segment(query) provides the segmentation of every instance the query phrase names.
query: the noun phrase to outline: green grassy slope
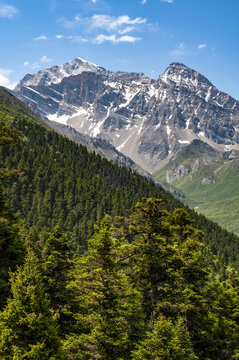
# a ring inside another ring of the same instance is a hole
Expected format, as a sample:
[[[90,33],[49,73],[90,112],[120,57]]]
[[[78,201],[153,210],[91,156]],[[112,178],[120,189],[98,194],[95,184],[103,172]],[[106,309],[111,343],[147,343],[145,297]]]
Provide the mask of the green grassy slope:
[[[221,154],[209,149],[204,150],[196,149],[192,146],[184,149],[166,166],[158,171],[155,175],[158,180],[164,183],[167,188],[172,188],[185,195],[184,203],[192,207],[198,212],[215,221],[228,230],[239,234],[239,213],[238,209],[239,197],[239,157],[236,156],[230,160],[229,154]],[[184,165],[186,169],[190,169],[189,173],[182,177],[176,176],[171,180],[170,184],[166,183],[166,175],[171,171],[175,172],[175,168],[180,165]],[[195,166],[195,161],[198,161],[198,165]]]

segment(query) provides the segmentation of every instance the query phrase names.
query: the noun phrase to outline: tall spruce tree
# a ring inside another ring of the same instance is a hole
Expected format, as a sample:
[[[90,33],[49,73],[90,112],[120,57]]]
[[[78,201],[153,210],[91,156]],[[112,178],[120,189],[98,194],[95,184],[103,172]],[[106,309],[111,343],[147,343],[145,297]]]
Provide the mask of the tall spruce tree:
[[[189,334],[187,330],[184,322],[182,318],[179,318],[175,325],[170,319],[166,319],[161,314],[156,322],[153,332],[148,332],[145,338],[139,346],[137,350],[133,352],[132,360],[196,360],[199,358],[194,354],[192,345]]]
[[[66,288],[71,279],[70,276],[70,271],[73,266],[73,256],[70,242],[65,234],[61,231],[59,226],[56,226],[53,232],[46,234],[42,251],[42,257],[41,259],[46,290],[50,297],[51,305],[56,312],[58,312],[59,316],[58,322],[60,326],[60,334],[63,335],[69,332],[74,322],[72,311],[72,307],[74,301],[72,292]]]
[[[201,285],[205,282],[208,272],[206,265],[204,264],[200,250],[200,239],[202,234],[193,228],[190,224],[187,213],[180,208],[171,214],[164,210],[162,202],[158,199],[150,198],[136,205],[136,210],[130,218],[124,221],[124,230],[125,236],[132,242],[130,247],[132,266],[132,277],[134,285],[138,289],[143,293],[143,304],[146,320],[152,330],[155,321],[160,313],[177,318],[180,314],[186,311],[187,298],[194,295],[194,291],[197,293]]]
[[[101,223],[100,227],[96,229],[94,236],[90,239],[88,245],[89,249],[87,254],[82,256],[77,264],[76,279],[72,285],[78,293],[78,300],[80,308],[78,315],[78,327],[79,335],[69,338],[66,347],[76,356],[71,359],[100,359],[105,360],[126,359],[130,359],[130,351],[132,350],[142,334],[143,323],[142,321],[140,296],[139,292],[131,287],[127,276],[122,270],[122,260],[120,256],[126,245],[112,236],[112,228],[110,219],[107,216]]]
[[[31,249],[29,249],[24,266],[11,275],[11,287],[12,295],[3,311],[0,314],[0,358],[6,360],[20,360],[24,359],[33,360],[56,360],[64,359],[60,344],[60,339],[58,335],[58,324],[50,307],[50,303],[45,292],[38,260]]]

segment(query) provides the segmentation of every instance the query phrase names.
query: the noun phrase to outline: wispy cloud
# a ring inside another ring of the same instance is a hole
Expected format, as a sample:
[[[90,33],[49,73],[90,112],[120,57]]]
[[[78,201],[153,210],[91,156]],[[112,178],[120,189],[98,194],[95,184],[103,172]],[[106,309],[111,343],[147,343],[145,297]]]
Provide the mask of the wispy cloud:
[[[142,0],[141,3],[142,5],[146,4],[147,0]]]
[[[102,34],[98,34],[95,39],[95,43],[100,44],[104,43],[104,42],[108,41],[114,44],[126,42],[127,43],[133,43],[141,39],[139,38],[127,35],[122,36],[118,37],[115,34],[111,35],[107,35],[109,36]]]
[[[31,63],[29,61],[25,61],[23,64],[25,66],[27,66]]]
[[[100,29],[109,32],[115,31],[119,32],[130,26],[134,26],[134,28],[129,28],[132,30],[137,30],[141,26],[147,22],[147,19],[141,17],[131,18],[127,15],[117,16],[119,17],[102,14],[97,14],[90,17],[81,17],[80,15],[76,15],[72,20],[69,20],[64,18],[58,19],[58,22],[62,24],[66,29],[71,29],[76,28],[80,26],[84,31],[89,33],[91,32],[95,32]]]
[[[27,65],[25,66],[30,65],[33,70],[39,69],[44,67],[47,64],[51,63],[52,61],[53,60],[48,57],[49,56],[44,55],[37,61],[32,63],[28,62],[25,62],[24,65],[26,64]]]
[[[132,19],[127,15],[125,15],[117,17],[106,15],[93,15],[91,19],[91,26],[94,28],[99,28],[104,29],[108,31],[114,31],[121,30],[123,26],[128,25],[132,25],[143,24],[147,22],[147,18],[137,17],[133,19]]]
[[[12,18],[16,13],[17,15],[18,11],[16,7],[12,5],[0,3],[0,17],[5,18]]]
[[[0,85],[6,87],[10,89],[14,89],[17,84],[17,82],[11,82],[10,80],[10,76],[13,72],[13,70],[9,69],[4,69],[0,68]]]
[[[41,57],[40,60],[41,63],[48,63],[52,61],[53,60],[49,58],[45,55]]]
[[[113,44],[122,43],[132,43],[142,39],[136,35],[138,31],[142,32],[142,30],[145,26],[149,28],[150,24],[147,24],[147,19],[142,17],[138,17],[132,18],[128,15],[116,16],[112,16],[104,14],[95,14],[90,17],[81,17],[80,15],[76,15],[72,20],[68,20],[64,18],[58,20],[67,30],[80,28],[82,34],[79,36],[71,36],[57,35],[56,38],[59,39],[70,39],[71,41],[84,42],[90,42],[94,43],[101,44],[107,41]],[[128,33],[133,33],[131,37]]]
[[[10,83],[9,76],[12,72],[12,70],[8,69],[1,69],[0,67],[0,85],[6,86]]]
[[[71,38],[72,42],[85,43],[91,41],[90,39],[82,36],[72,36]]]
[[[162,2],[173,3],[175,1],[173,0],[159,0]]]
[[[81,36],[73,35],[75,36],[69,35],[71,36],[60,35],[56,35],[57,40],[58,39],[62,39],[71,40],[73,42],[89,42],[90,40],[89,38]]]
[[[199,44],[197,47],[198,49],[202,49],[207,47],[207,44]]]
[[[135,30],[135,27],[133,26],[127,26],[127,27],[123,29],[118,31],[119,34],[125,34]]]
[[[47,36],[43,35],[37,37],[33,40],[37,41],[42,40],[46,40],[49,38]]]

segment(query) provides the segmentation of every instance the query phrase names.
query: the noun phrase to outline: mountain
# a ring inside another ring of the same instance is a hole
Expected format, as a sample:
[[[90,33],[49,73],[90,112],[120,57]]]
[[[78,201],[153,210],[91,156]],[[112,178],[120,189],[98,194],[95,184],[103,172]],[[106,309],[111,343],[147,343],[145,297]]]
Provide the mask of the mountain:
[[[28,104],[46,119],[73,127],[79,132],[95,138],[99,137],[109,142],[119,151],[149,172],[154,172],[167,163],[180,149],[189,144],[195,139],[203,140],[216,150],[223,151],[234,149],[239,149],[239,102],[228,95],[220,91],[201,74],[179,63],[172,63],[161,76],[156,79],[152,79],[140,73],[112,72],[79,59],[75,59],[61,66],[55,66],[49,69],[43,70],[34,75],[26,75],[17,86],[14,93],[19,98]]]
[[[86,247],[86,240],[92,233],[94,224],[99,222],[105,214],[116,215],[129,215],[136,203],[144,197],[152,197],[161,198],[165,204],[165,208],[169,211],[184,205],[159,186],[126,168],[110,162],[98,155],[87,151],[86,147],[79,145],[60,135],[47,126],[20,101],[0,86],[0,126],[7,124],[19,132],[19,142],[14,146],[5,146],[0,148],[0,168],[15,168],[24,169],[24,173],[16,182],[6,181],[5,186],[8,192],[8,200],[25,230],[34,239],[36,232],[41,235],[48,231],[52,231],[57,223],[65,231],[78,250]],[[204,253],[213,268],[220,272],[221,276],[224,277],[224,265],[232,264],[239,269],[238,257],[239,245],[238,237],[224,230],[220,226],[191,210],[187,209],[194,221],[192,225],[205,232],[205,242]]]
[[[94,64],[88,62],[80,58],[77,58],[72,61],[66,63],[62,66],[54,66],[48,69],[39,71],[36,75],[27,74],[19,83],[16,88],[16,90],[23,86],[46,86],[59,83],[66,77],[74,75],[78,75],[83,72],[88,71],[99,73],[106,73],[105,69]]]
[[[135,163],[128,157],[121,153],[111,144],[107,140],[99,138],[93,138],[87,135],[80,133],[70,126],[47,120],[44,121],[53,129],[62,135],[73,141],[78,144],[85,146],[90,152],[94,152],[119,165],[130,169],[145,177],[149,180],[154,180],[150,173],[144,170],[138,165]]]
[[[228,230],[239,234],[239,227],[238,210],[237,205],[239,201],[239,151],[233,150],[225,152],[221,152],[214,149],[207,144],[198,140],[194,140],[191,144],[179,151],[175,156],[171,158],[168,164],[154,174],[157,179],[163,183],[164,187],[171,191],[182,199],[188,205],[209,218],[215,221]]]

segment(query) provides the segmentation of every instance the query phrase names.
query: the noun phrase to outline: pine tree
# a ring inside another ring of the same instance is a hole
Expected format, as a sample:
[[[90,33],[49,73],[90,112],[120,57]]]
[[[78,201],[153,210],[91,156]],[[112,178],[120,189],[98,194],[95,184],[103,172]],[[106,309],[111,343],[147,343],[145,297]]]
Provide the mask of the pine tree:
[[[70,281],[70,270],[73,268],[72,251],[70,242],[65,234],[61,231],[59,226],[56,226],[53,232],[46,235],[44,241],[41,260],[44,276],[47,293],[49,294],[51,305],[54,310],[58,312],[59,316],[58,322],[60,326],[60,334],[63,335],[70,330],[73,322],[72,311],[71,307],[73,299],[73,295],[69,289],[67,289],[67,285]]]
[[[68,339],[66,347],[70,348],[71,353],[75,353],[74,359],[100,359],[104,360],[125,359],[129,359],[131,349],[133,349],[141,334],[143,328],[139,293],[130,286],[127,276],[122,272],[122,262],[119,256],[124,249],[124,245],[120,240],[116,240],[112,235],[112,231],[109,217],[105,218],[88,243],[89,248],[88,254],[81,257],[77,266],[76,279],[72,285],[78,293],[78,300],[80,308],[78,315],[78,327],[79,335]]]
[[[7,305],[0,314],[0,357],[5,360],[20,360],[24,359],[35,360],[42,360],[65,359],[61,349],[60,344],[60,340],[58,336],[58,326],[51,309],[49,301],[45,292],[38,260],[31,249],[29,249],[24,266],[11,275],[11,284],[12,298],[9,298]]]
[[[189,334],[182,319],[178,319],[177,323],[175,324],[170,320],[161,315],[155,324],[153,332],[148,332],[144,341],[139,345],[137,350],[133,352],[132,360],[195,360],[199,358],[193,353],[192,345]]]

